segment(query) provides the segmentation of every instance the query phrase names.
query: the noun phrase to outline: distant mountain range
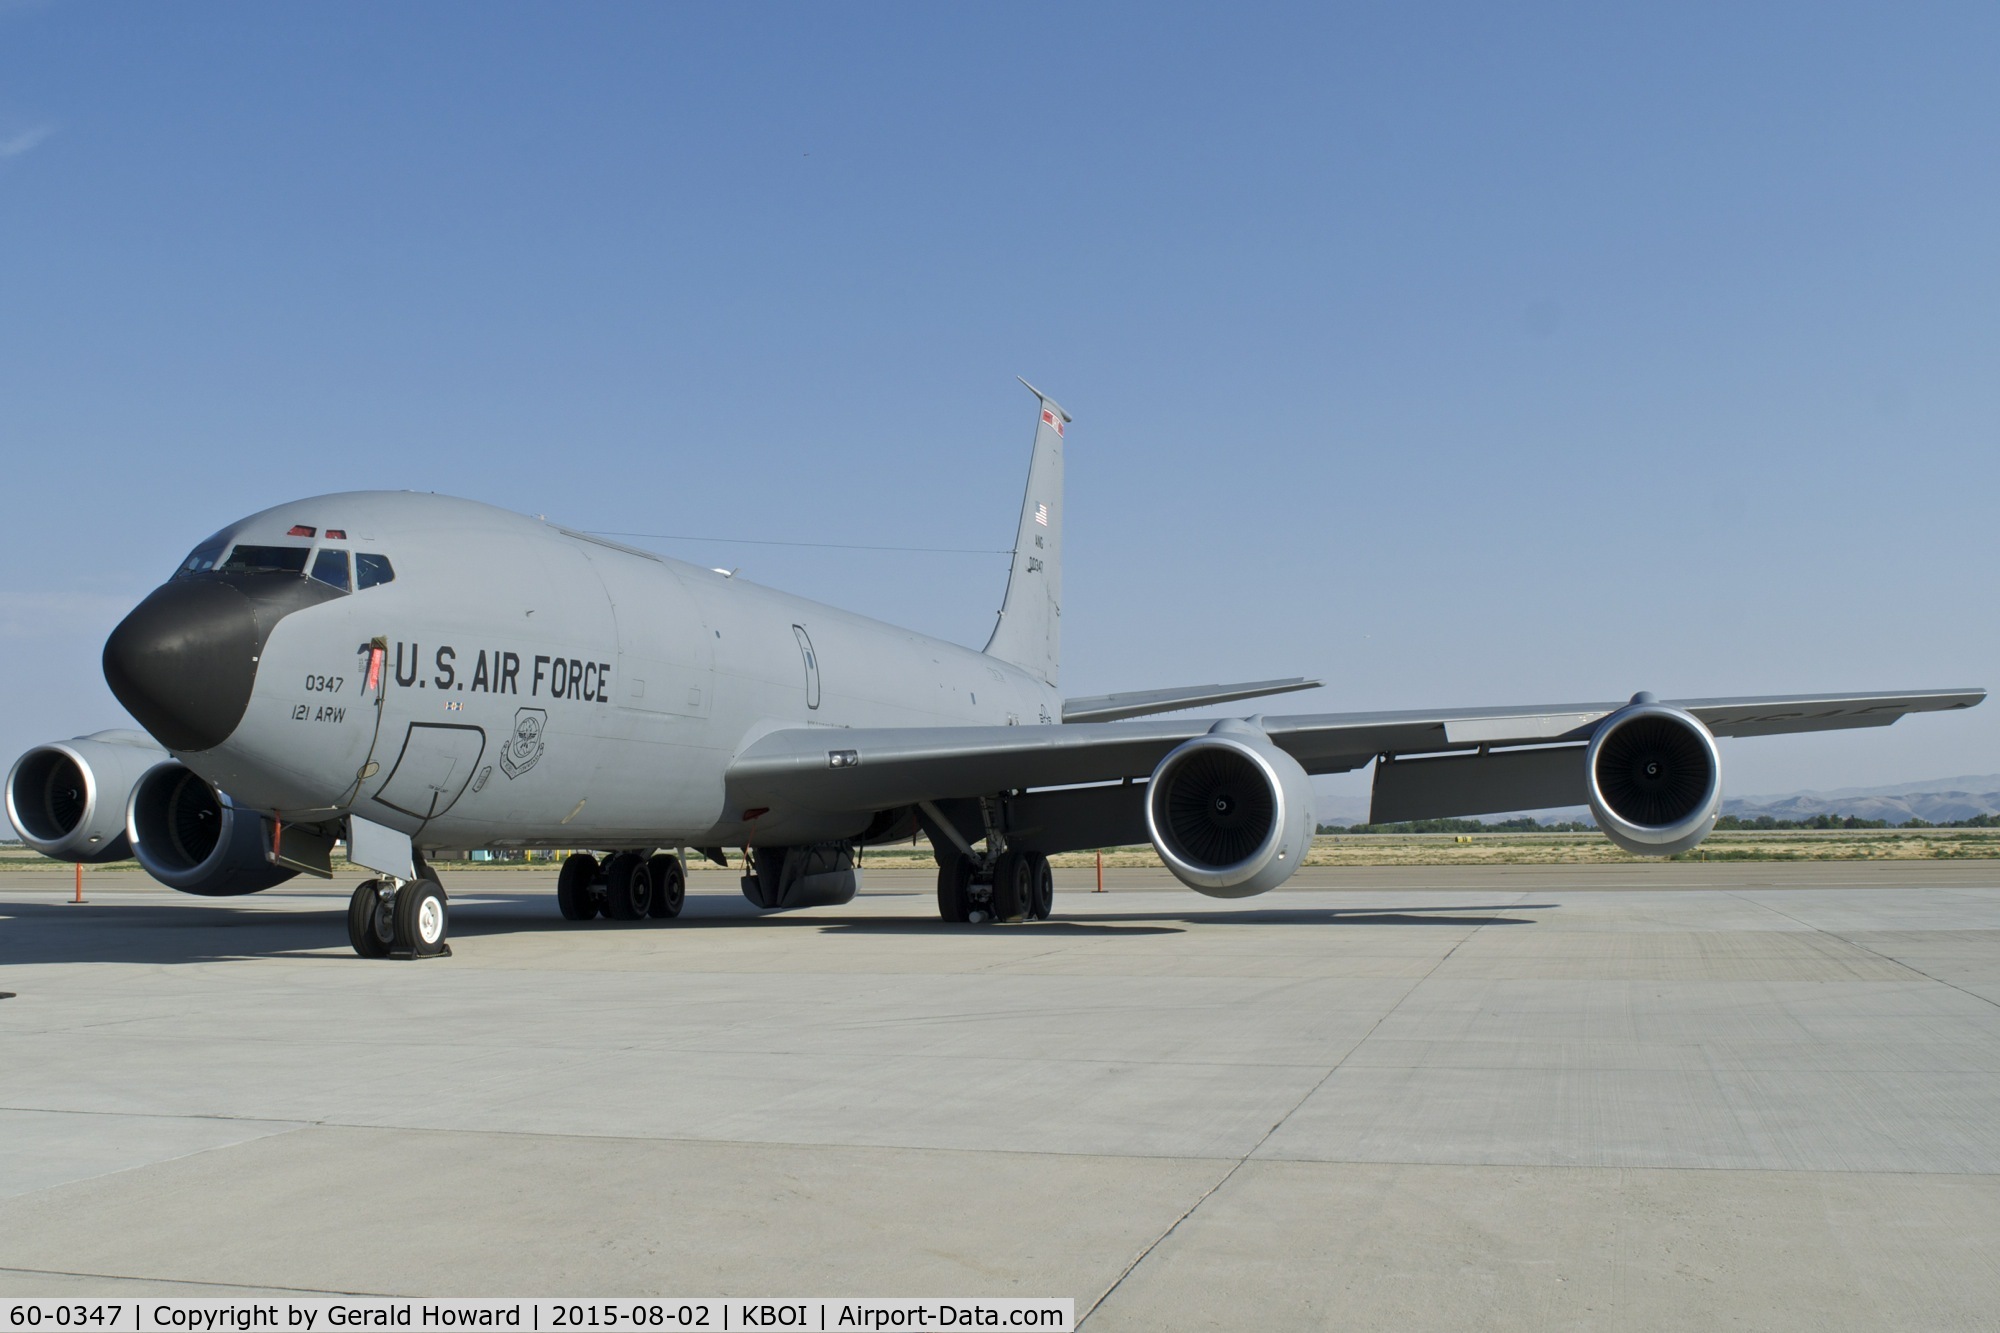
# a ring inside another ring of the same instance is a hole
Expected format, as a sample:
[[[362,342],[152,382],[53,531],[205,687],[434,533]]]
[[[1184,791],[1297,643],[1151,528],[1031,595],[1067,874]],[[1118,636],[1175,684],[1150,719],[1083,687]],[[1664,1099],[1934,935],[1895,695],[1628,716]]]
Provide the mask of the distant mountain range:
[[[1757,795],[1725,799],[1724,813],[1749,820],[1764,816],[1785,820],[1805,820],[1824,814],[1884,821],[1899,825],[1916,817],[1935,824],[2000,813],[2000,774],[1962,776],[1888,786],[1795,792],[1777,795]],[[1320,823],[1353,825],[1368,819],[1367,801],[1322,798],[1328,808],[1317,811]],[[1531,812],[1544,823],[1592,819],[1586,806]],[[1489,821],[1512,816],[1485,816]]]
[[[1897,825],[1916,817],[1935,824],[2000,812],[2000,774],[1963,776],[1880,787],[1795,792],[1783,795],[1743,797],[1725,800],[1724,813],[1743,818],[1807,819],[1822,814],[1884,820]]]

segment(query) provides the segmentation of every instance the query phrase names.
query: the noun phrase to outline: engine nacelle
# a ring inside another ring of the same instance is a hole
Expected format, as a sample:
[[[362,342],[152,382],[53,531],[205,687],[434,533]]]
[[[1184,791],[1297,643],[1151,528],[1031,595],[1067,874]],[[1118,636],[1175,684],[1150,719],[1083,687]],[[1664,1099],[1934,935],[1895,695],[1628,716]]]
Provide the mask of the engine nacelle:
[[[1655,703],[1643,694],[1601,723],[1585,754],[1589,805],[1602,832],[1621,848],[1639,855],[1667,856],[1693,849],[1712,832],[1721,808],[1720,757],[1712,734],[1699,719],[1680,709]]]
[[[127,813],[127,831],[134,855],[149,874],[172,889],[205,896],[230,896],[258,892],[292,877],[297,872],[273,866],[266,857],[263,820],[254,812],[237,808],[227,795],[177,761],[167,761],[148,770],[133,787]]]
[[[1240,898],[1260,894],[1286,881],[1303,863],[1315,831],[1311,785],[1303,768],[1253,724],[1229,718],[1169,753],[1153,771],[1147,795],[1146,822],[1154,847],[1171,872],[1191,889],[1216,898]]]
[[[21,756],[8,774],[5,790],[6,813],[25,844],[44,855],[66,861],[94,863],[129,858],[131,852],[126,833],[126,811],[129,795],[140,776],[164,757],[164,750],[139,732],[113,730],[35,747]]]

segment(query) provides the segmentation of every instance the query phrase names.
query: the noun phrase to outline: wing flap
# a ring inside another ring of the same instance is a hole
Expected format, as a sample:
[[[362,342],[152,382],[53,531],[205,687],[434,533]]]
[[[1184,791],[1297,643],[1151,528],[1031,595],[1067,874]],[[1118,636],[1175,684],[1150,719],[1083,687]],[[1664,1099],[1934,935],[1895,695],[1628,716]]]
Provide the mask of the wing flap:
[[[1370,823],[1383,823],[1440,818],[1450,818],[1581,805],[1588,801],[1584,756],[1588,746],[1566,745],[1383,762],[1376,765],[1372,791]]]

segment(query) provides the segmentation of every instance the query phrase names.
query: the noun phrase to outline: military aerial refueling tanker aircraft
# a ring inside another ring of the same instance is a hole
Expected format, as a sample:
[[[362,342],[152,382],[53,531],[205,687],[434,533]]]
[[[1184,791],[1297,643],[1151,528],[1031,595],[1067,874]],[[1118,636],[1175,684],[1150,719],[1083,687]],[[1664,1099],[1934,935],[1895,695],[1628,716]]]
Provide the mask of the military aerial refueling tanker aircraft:
[[[979,652],[557,525],[469,501],[427,494],[359,491],[288,502],[236,522],[204,541],[108,637],[102,665],[112,692],[151,735],[113,730],[29,750],[7,776],[6,811],[25,842],[50,857],[84,863],[133,856],[161,883],[198,895],[256,893],[301,872],[328,878],[336,840],[372,875],[353,893],[349,940],[364,957],[445,952],[449,909],[426,850],[594,847],[563,862],[555,895],[564,918],[631,921],[680,913],[686,848],[726,866],[725,849],[745,850],[744,895],[765,910],[840,905],[856,895],[858,848],[926,834],[937,855],[939,915],[951,922],[1048,918],[1052,906],[1051,853],[1149,841],[1176,878],[1202,894],[1233,899],[1272,890],[1301,867],[1315,829],[1310,776],[1374,765],[1372,819],[1394,821],[1588,804],[1605,836],[1634,854],[1667,855],[1693,848],[1713,829],[1722,802],[1717,738],[1887,725],[1906,713],[1971,708],[1984,690],[1609,702],[1555,706],[1162,720],[1152,715],[1315,687],[1304,677],[1065,699],[1059,689],[1065,410],[1036,389],[1040,415],[999,624]]]

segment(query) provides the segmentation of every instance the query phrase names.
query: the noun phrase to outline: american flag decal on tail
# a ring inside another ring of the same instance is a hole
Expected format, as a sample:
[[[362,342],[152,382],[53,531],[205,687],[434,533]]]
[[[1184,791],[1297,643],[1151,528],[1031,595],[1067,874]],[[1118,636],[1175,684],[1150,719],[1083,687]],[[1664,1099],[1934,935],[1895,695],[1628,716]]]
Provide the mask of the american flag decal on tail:
[[[1064,435],[1064,427],[1062,419],[1057,413],[1050,409],[1044,408],[1041,413],[1043,423],[1053,428],[1059,436]]]
[[[1038,503],[1034,517],[1036,523],[1045,527],[1049,525],[1048,508],[1046,503]]]

